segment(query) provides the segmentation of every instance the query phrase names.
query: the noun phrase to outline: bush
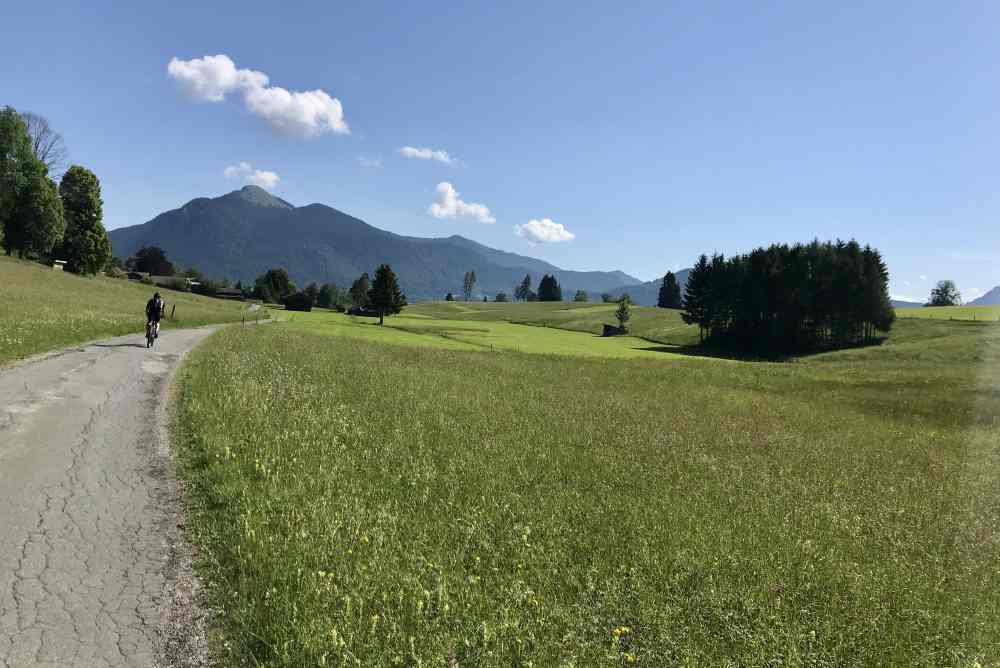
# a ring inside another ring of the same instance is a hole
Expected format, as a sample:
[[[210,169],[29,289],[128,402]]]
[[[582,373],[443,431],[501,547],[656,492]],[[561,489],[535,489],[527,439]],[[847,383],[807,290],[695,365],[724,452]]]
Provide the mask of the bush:
[[[494,302],[508,302],[509,298],[507,294],[502,292],[496,294]]]
[[[171,278],[163,282],[160,286],[161,287],[172,290],[182,292],[190,292],[191,288],[187,279],[179,277]]]
[[[117,279],[123,279],[127,278],[127,274],[124,270],[119,267],[115,266],[108,266],[104,272],[106,277]]]
[[[148,276],[144,276],[140,279],[140,283],[141,283],[145,285],[154,285],[154,281]]]
[[[308,312],[312,310],[314,302],[310,295],[304,292],[297,292],[285,298],[283,302],[286,310],[293,311],[303,311]]]

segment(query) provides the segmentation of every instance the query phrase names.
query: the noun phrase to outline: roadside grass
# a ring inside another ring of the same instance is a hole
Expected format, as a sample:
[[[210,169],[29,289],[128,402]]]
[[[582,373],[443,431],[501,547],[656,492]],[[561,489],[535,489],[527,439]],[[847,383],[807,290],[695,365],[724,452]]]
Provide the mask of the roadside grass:
[[[403,314],[387,317],[383,326],[379,326],[376,319],[348,316],[331,311],[317,310],[310,312],[279,312],[276,317],[296,329],[336,336],[346,336],[403,345],[426,346],[457,350],[485,350],[611,358],[650,358],[679,357],[681,352],[671,352],[671,348],[632,336],[604,337],[582,331],[571,331],[543,326],[512,323],[497,319],[476,320],[468,319],[443,319],[422,311],[411,315],[409,307]]]
[[[36,263],[0,257],[0,365],[35,354],[98,338],[114,336],[143,331],[145,326],[145,304],[156,288],[131,282],[103,277],[82,277],[65,272],[58,272]],[[164,321],[164,328],[189,327],[212,323],[240,320],[246,306],[242,304],[160,289],[167,303],[168,314],[176,304],[175,319]]]
[[[297,318],[290,326],[223,330],[193,352],[181,372],[174,422],[180,465],[188,484],[189,534],[198,547],[210,602],[219,612],[213,646],[223,665],[583,666],[588,665],[991,665],[1000,660],[1000,459],[999,328],[983,324],[909,321],[882,347],[828,353],[788,364],[707,364],[692,360],[624,360],[472,352],[316,335]]]
[[[925,307],[896,309],[897,318],[919,318],[988,321],[1000,321],[1000,306],[950,306],[948,307]]]
[[[407,307],[404,312],[408,315],[424,315],[439,319],[490,321],[504,321],[600,334],[604,323],[617,324],[614,315],[617,304],[564,302],[483,303],[479,302],[424,302]],[[684,346],[698,344],[698,328],[684,323],[679,310],[654,308],[632,305],[628,327],[633,336],[664,344]]]

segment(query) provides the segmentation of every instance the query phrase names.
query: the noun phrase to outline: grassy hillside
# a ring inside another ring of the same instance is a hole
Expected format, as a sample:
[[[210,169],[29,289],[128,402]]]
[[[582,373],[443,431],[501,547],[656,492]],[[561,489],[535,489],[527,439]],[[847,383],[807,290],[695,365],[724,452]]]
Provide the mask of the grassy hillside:
[[[999,397],[1000,327],[978,323],[903,320],[887,345],[825,354],[789,364],[721,364],[675,359],[604,360],[387,345],[375,335],[432,341],[423,334],[368,327],[374,339],[318,336],[297,319],[289,326],[223,331],[193,353],[181,379],[176,425],[191,504],[188,529],[199,547],[210,599],[220,612],[216,649],[224,665],[646,665],[991,665],[1000,660],[1000,539]],[[466,307],[447,306],[450,321]]]
[[[98,338],[143,331],[145,324],[145,304],[154,291],[154,287],[101,277],[87,278],[53,270],[38,264],[0,257],[0,364],[42,352]],[[183,293],[161,290],[169,311],[176,305],[176,319],[163,323],[166,328],[195,326],[210,323],[240,320],[245,304],[212,299]]]
[[[952,306],[950,307],[928,307],[896,309],[897,317],[902,318],[920,318],[965,320],[1000,321],[1000,306]]]
[[[440,319],[486,321],[503,321],[543,326],[599,334],[604,323],[617,324],[613,314],[618,304],[590,303],[555,303],[549,302],[511,303],[452,302],[441,301],[416,304],[405,309],[406,315],[422,315]],[[633,336],[671,345],[688,345],[698,342],[698,329],[683,322],[679,311],[652,307],[632,306],[629,328]]]
[[[629,336],[604,338],[585,331],[570,331],[546,326],[518,324],[490,317],[498,314],[485,313],[488,319],[480,320],[430,317],[427,310],[407,309],[404,314],[387,318],[383,327],[371,318],[352,317],[328,311],[316,310],[310,313],[279,312],[277,318],[296,329],[329,335],[359,338],[402,345],[462,350],[512,351],[526,353],[567,355],[609,358],[652,358],[679,357],[684,353],[640,338]],[[561,314],[555,313],[554,320],[561,323]],[[569,324],[580,322],[573,319]]]

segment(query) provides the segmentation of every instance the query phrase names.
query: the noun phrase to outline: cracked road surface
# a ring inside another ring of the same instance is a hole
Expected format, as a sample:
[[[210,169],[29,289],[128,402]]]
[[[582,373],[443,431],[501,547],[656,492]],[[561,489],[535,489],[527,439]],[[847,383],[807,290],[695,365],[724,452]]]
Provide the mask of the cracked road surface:
[[[0,667],[199,665],[204,655],[204,618],[193,611],[196,583],[190,575],[190,552],[181,535],[180,490],[172,475],[165,425],[165,403],[170,377],[185,353],[214,330],[206,329],[164,331],[154,349],[147,351],[141,334],[94,343],[0,370]]]

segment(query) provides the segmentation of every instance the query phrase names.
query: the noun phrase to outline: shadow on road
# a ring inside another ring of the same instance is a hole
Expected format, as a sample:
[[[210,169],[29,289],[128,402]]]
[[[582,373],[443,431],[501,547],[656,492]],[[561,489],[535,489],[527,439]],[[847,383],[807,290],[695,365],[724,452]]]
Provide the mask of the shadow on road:
[[[94,347],[107,348],[120,348],[127,347],[146,348],[146,345],[141,343],[130,343],[110,344],[106,344],[97,343],[93,344],[90,344]]]

